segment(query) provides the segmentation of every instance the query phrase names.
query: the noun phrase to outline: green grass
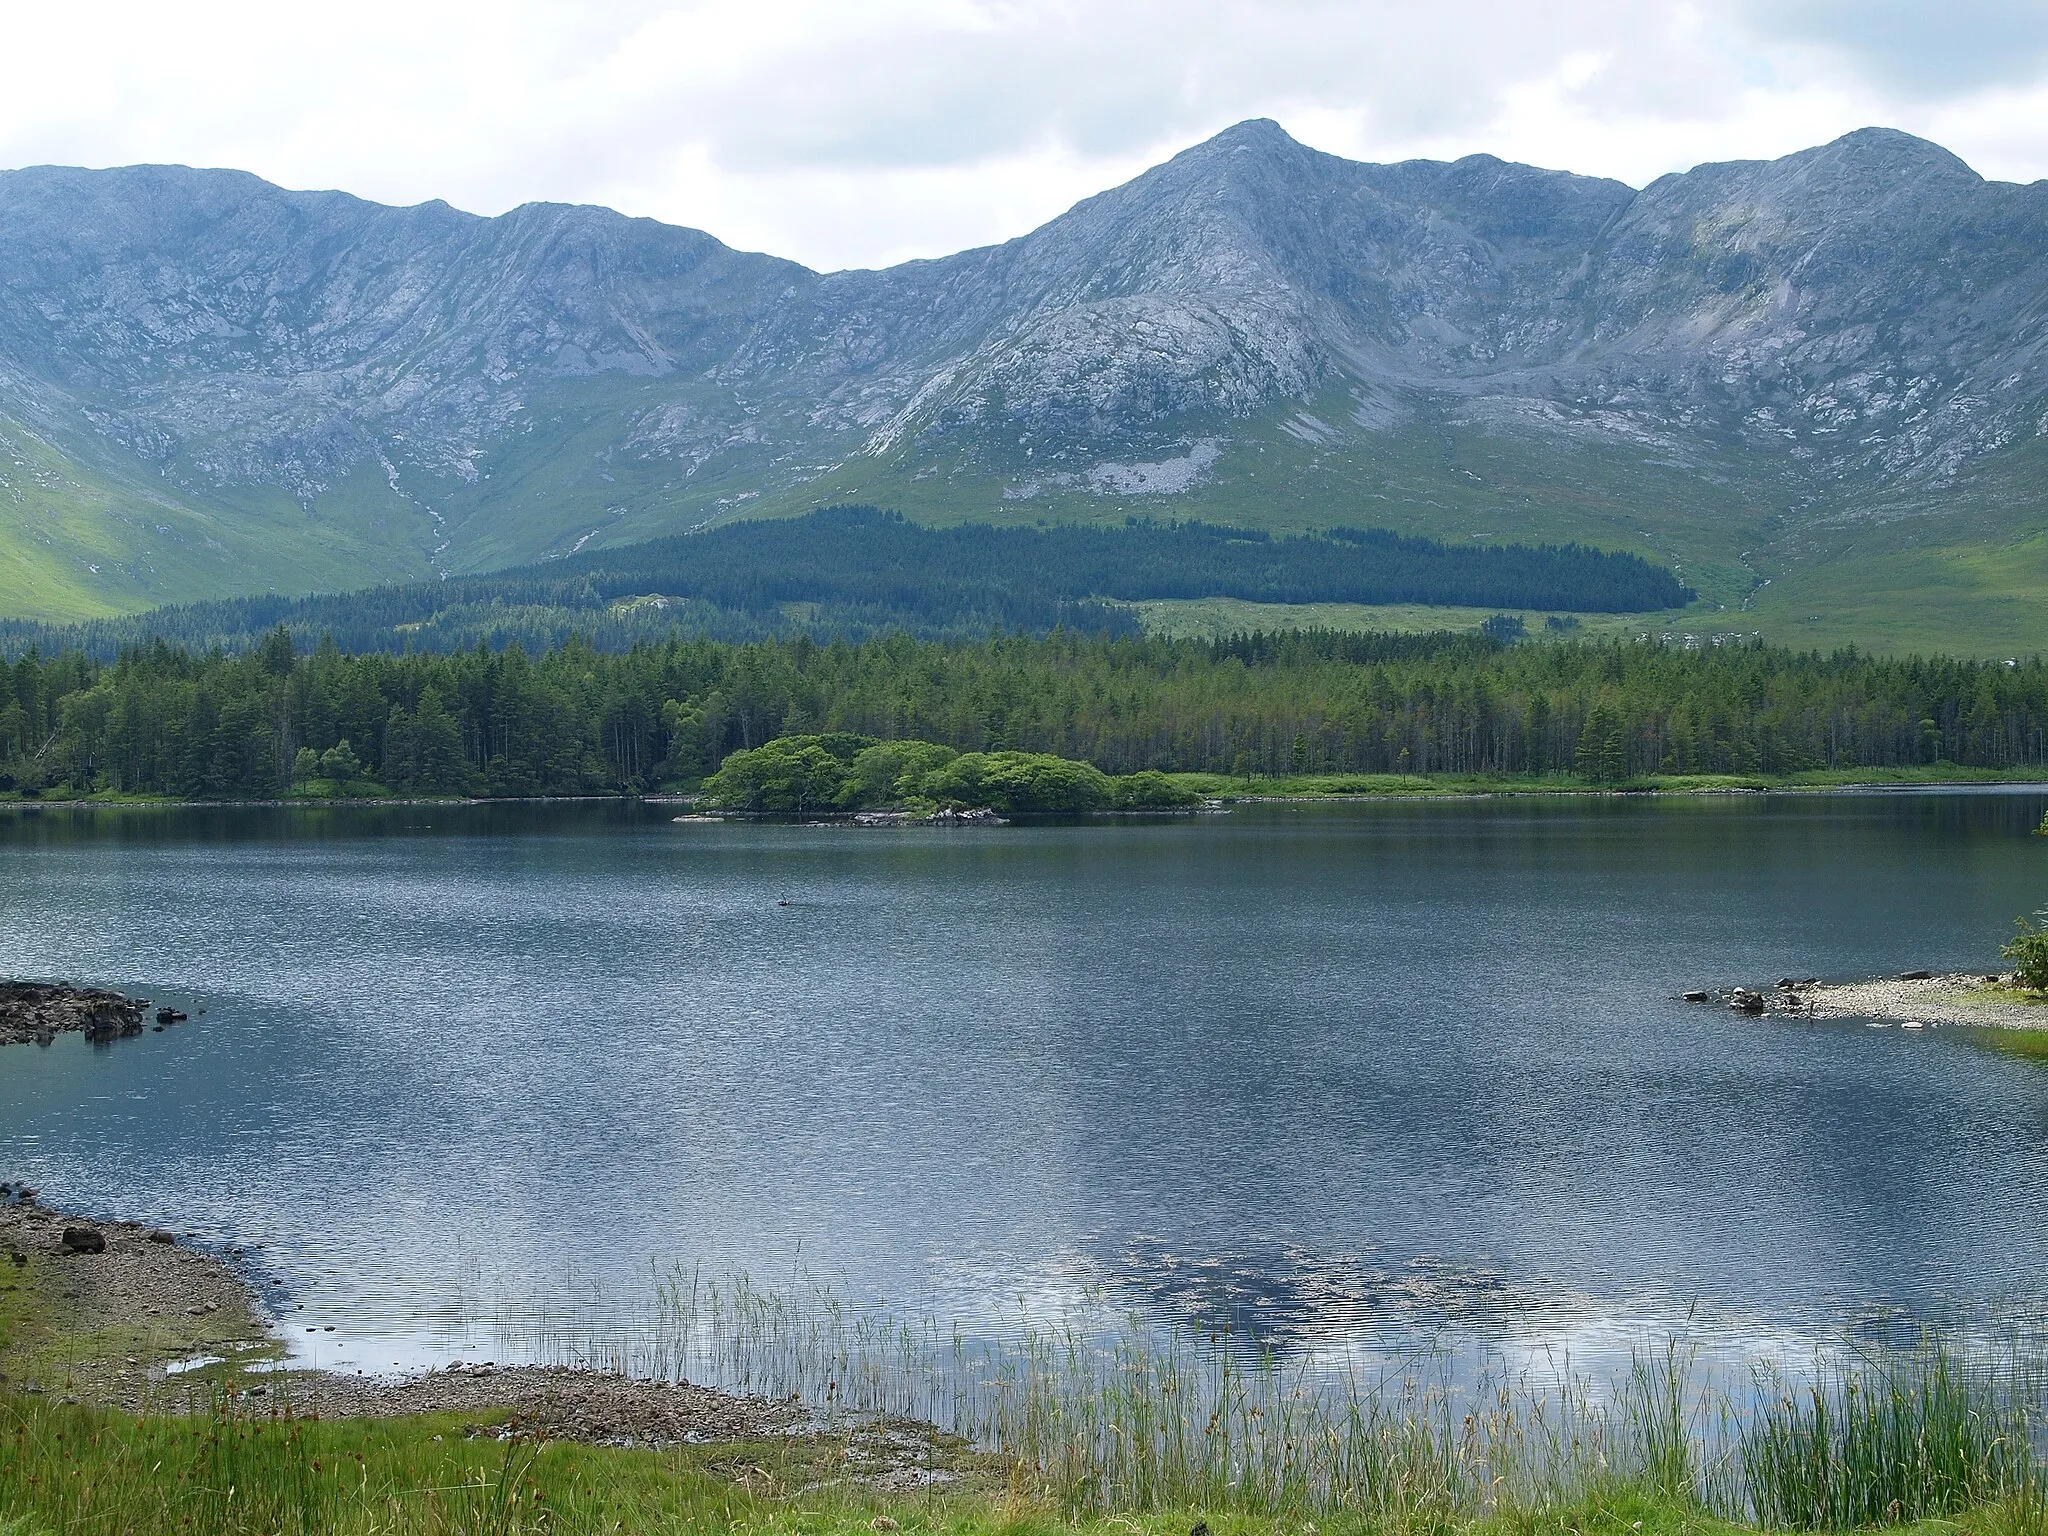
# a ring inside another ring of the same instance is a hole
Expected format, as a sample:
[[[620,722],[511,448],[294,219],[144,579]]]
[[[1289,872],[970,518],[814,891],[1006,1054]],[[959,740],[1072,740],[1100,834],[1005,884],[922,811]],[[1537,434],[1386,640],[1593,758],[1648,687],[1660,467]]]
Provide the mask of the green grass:
[[[995,1342],[970,1342],[929,1319],[848,1310],[826,1291],[773,1292],[679,1275],[664,1289],[670,1372],[732,1381],[769,1397],[799,1396],[841,1415],[879,1414],[923,1419],[987,1451],[1050,1502],[1071,1513],[1229,1509],[1268,1519],[1358,1517],[1378,1528],[1452,1527],[1573,1509],[1619,1494],[1732,1522],[1754,1520],[1801,1529],[1844,1529],[1998,1507],[2041,1513],[2027,1433],[2044,1400],[2038,1359],[2020,1340],[1968,1363],[1939,1342],[1846,1364],[1819,1360],[1806,1386],[1764,1376],[1753,1399],[1723,1397],[1699,1383],[1678,1343],[1638,1356],[1622,1379],[1598,1385],[1561,1370],[1549,1380],[1484,1371],[1461,1379],[1442,1356],[1334,1379],[1296,1362],[1128,1319],[1123,1325],[1020,1322]]]
[[[1935,1518],[1985,1536],[2047,1531],[2022,1417],[2040,1403],[2037,1381],[2013,1354],[1967,1366],[1936,1346],[1819,1373],[1795,1389],[1772,1378],[1749,1415],[1699,1386],[1675,1343],[1599,1389],[1562,1371],[1554,1382],[1491,1377],[1454,1389],[1426,1358],[1369,1378],[1330,1379],[1274,1357],[1144,1325],[1029,1325],[972,1343],[937,1320],[850,1309],[822,1289],[777,1292],[679,1274],[663,1289],[661,1368],[777,1397],[799,1394],[820,1414],[819,1433],[785,1440],[638,1450],[507,1439],[498,1413],[319,1422],[291,1415],[289,1378],[273,1376],[265,1410],[249,1411],[234,1368],[158,1387],[159,1412],[137,1417],[0,1388],[0,1533],[422,1533],[672,1531],[820,1536],[892,1530],[946,1536],[1087,1532],[1108,1536],[1182,1536],[1204,1523],[1215,1536],[1437,1533],[1446,1536],[1738,1531],[1752,1523],[1831,1530]],[[18,1371],[26,1333],[45,1349],[66,1332],[59,1291],[31,1277],[0,1295],[0,1348]],[[886,1493],[860,1473],[912,1414],[938,1426],[915,1435],[954,1480]],[[126,1339],[92,1339],[92,1348],[138,1348]]]
[[[2033,1479],[2024,1396],[2000,1381],[1995,1368],[1972,1368],[1936,1349],[1909,1357],[1822,1369],[1813,1382],[1781,1392],[1768,1389],[1743,1435],[1743,1471],[1749,1510],[1765,1524],[1807,1530],[1848,1530],[1947,1517],[2026,1491]]]
[[[563,1444],[542,1445],[471,1435],[489,1421],[447,1415],[376,1421],[321,1422],[241,1414],[218,1396],[196,1414],[136,1416],[0,1398],[0,1510],[29,1532],[332,1533],[437,1533],[663,1531],[870,1530],[878,1503],[827,1488],[790,1501],[772,1490],[826,1481],[839,1448],[828,1443],[805,1447],[801,1458],[785,1446],[725,1446],[660,1453]],[[976,1520],[941,1518],[947,1528],[973,1530]],[[743,1483],[733,1473],[743,1464],[751,1474]]]
[[[1217,1536],[1316,1536],[1316,1532],[1415,1531],[1532,1536],[1547,1532],[1632,1536],[1728,1532],[1737,1528],[1686,1502],[1629,1486],[1602,1486],[1569,1503],[1462,1518],[1434,1514],[1388,1523],[1360,1512],[1272,1516],[1195,1505],[1098,1514],[1065,1507],[998,1473],[934,1492],[881,1494],[842,1484],[845,1444],[829,1439],[803,1446],[729,1444],[654,1451],[469,1438],[476,1421],[447,1416],[383,1421],[314,1422],[244,1417],[213,1407],[194,1416],[145,1419],[0,1397],[0,1536],[66,1536],[87,1532],[214,1536],[423,1536],[686,1532],[706,1536],[867,1536],[896,1527],[911,1536],[1047,1536],[1067,1532],[1115,1536],[1185,1536],[1199,1521]]]
[[[499,1438],[497,1414],[322,1422],[291,1417],[288,1406],[252,1415],[217,1393],[187,1410],[141,1417],[0,1394],[0,1534],[16,1536],[101,1532],[367,1536],[611,1532],[818,1536],[897,1530],[934,1536],[1014,1536],[1061,1531],[1116,1536],[1184,1536],[1200,1522],[1217,1536],[1389,1532],[1474,1536],[1731,1533],[1755,1528],[1695,1490],[1694,1446],[1672,1443],[1660,1424],[1639,1427],[1651,1458],[1526,1491],[1487,1486],[1488,1464],[1472,1462],[1470,1486],[1450,1487],[1451,1462],[1406,1469],[1414,1484],[1348,1505],[1247,1508],[1228,1486],[1123,1506],[1069,1497],[1036,1470],[991,1458],[956,1460],[956,1482],[887,1493],[846,1476],[863,1443],[854,1432],[792,1441],[717,1444],[646,1450]],[[1983,1418],[1965,1390],[1928,1404],[1923,1386],[1906,1385],[1905,1408],[1852,1419],[1849,1431],[1796,1400],[1773,1421],[1777,1456],[1760,1455],[1751,1480],[1784,1505],[1763,1526],[1821,1531],[1904,1525],[1938,1516],[1945,1531],[2039,1532],[2048,1526],[2014,1456],[1987,1440]],[[1418,1464],[1442,1454],[1444,1433],[1429,1424],[1401,1452]]]
[[[2026,1060],[2048,1062],[2048,1030],[2003,1030],[1986,1042],[1991,1048],[2003,1054]]]
[[[0,417],[0,615],[58,621],[85,619],[203,597],[339,589],[426,575],[429,520],[391,496],[380,475],[358,473],[304,507],[275,490],[239,490],[197,495],[136,463],[120,463],[107,445],[93,445],[90,457]]]
[[[1128,604],[1148,634],[1209,639],[1244,633],[1299,629],[1424,633],[1446,630],[1473,630],[1492,615],[1505,614],[1523,619],[1531,639],[1683,638],[1710,641],[1714,635],[1736,632],[1723,615],[1693,609],[1641,614],[1562,614],[1553,611],[1411,604],[1278,604],[1217,597],[1197,599],[1153,599]],[[1560,631],[1545,627],[1552,616],[1569,619],[1570,627]]]
[[[1473,794],[1564,794],[1627,793],[1706,794],[1776,790],[1824,790],[1861,786],[1935,786],[1954,783],[2034,783],[2042,777],[2038,770],[1989,770],[1934,764],[1907,767],[1825,770],[1779,775],[1664,774],[1643,776],[1616,783],[1599,782],[1572,773],[1524,774],[1322,774],[1241,776],[1209,773],[1175,773],[1167,776],[1176,783],[1206,797],[1288,798],[1389,797]]]
[[[1840,559],[1789,573],[1783,587],[1768,589],[1744,619],[1775,643],[1826,650],[1849,644],[1884,653],[1934,652],[2025,658],[2048,650],[2048,536],[2038,534],[2009,543],[1848,553]]]
[[[1987,1028],[1969,1030],[1965,1036],[1975,1045],[2015,1059],[2048,1063],[2048,1028]],[[2043,1002],[2041,998],[2027,998],[2031,1002]]]

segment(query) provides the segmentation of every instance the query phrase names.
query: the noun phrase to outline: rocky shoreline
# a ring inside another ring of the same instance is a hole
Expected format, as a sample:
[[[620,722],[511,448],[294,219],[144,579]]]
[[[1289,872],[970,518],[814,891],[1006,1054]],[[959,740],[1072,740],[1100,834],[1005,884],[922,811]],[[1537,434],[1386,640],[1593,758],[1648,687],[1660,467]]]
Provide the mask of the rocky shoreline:
[[[52,1210],[27,1186],[0,1182],[0,1291],[28,1292],[32,1303],[7,1307],[19,1320],[0,1357],[0,1392],[140,1413],[205,1412],[224,1394],[240,1412],[301,1418],[384,1418],[437,1413],[479,1416],[471,1433],[633,1446],[811,1440],[825,1427],[801,1404],[742,1397],[687,1383],[642,1380],[590,1369],[463,1362],[404,1379],[290,1368],[256,1292],[228,1260],[138,1223],[98,1221]],[[838,1432],[857,1478],[881,1489],[951,1481],[957,1452],[927,1427],[876,1423]]]
[[[2036,999],[2018,989],[2014,976],[1994,973],[1909,971],[1892,977],[1853,982],[1828,982],[1783,978],[1763,989],[1740,986],[1684,993],[1686,1002],[1721,1004],[1740,1014],[1825,1020],[1855,1018],[1907,1028],[1942,1026],[2027,1030],[2048,1029],[2048,998]]]

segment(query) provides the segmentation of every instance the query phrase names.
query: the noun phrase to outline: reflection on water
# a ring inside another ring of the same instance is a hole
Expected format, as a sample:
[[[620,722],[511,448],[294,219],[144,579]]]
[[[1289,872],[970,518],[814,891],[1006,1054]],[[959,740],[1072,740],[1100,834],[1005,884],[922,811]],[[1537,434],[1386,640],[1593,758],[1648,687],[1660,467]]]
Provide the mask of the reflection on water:
[[[1497,1269],[1462,1266],[1432,1255],[1418,1255],[1392,1264],[1348,1256],[1319,1254],[1300,1244],[1249,1244],[1225,1257],[1179,1255],[1155,1240],[1137,1235],[1101,1259],[1112,1290],[1148,1315],[1206,1335],[1237,1339],[1256,1350],[1286,1352],[1349,1335],[1398,1337],[1439,1334],[1454,1327],[1492,1338],[1521,1334],[1579,1309],[1578,1298],[1518,1287]]]
[[[24,814],[0,818],[0,972],[122,984],[193,1010],[194,1022],[94,1053],[75,1040],[0,1055],[0,1170],[64,1200],[245,1246],[308,1354],[374,1368],[496,1349],[493,1327],[624,1337],[645,1322],[655,1277],[678,1260],[761,1279],[812,1271],[850,1300],[880,1300],[993,1329],[1102,1302],[1303,1353],[1439,1341],[1586,1358],[1688,1326],[1714,1348],[1789,1347],[1877,1319],[1974,1318],[2048,1293],[2048,1075],[2039,1062],[1974,1048],[1958,1034],[1742,1018],[1680,1002],[1687,987],[1990,963],[2013,915],[2042,905],[2041,793],[1248,807],[1222,819],[961,832],[670,826],[667,808],[625,805]]]

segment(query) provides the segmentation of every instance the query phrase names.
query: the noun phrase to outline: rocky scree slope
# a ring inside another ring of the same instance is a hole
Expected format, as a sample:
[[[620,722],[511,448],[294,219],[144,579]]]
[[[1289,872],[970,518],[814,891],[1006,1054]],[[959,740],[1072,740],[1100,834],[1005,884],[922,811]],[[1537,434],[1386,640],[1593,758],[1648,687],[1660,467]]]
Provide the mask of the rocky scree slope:
[[[1987,183],[1936,145],[1878,129],[1773,162],[1706,165],[1642,188],[1473,157],[1453,163],[1359,164],[1304,148],[1267,121],[1238,126],[1014,241],[934,261],[823,275],[686,230],[588,208],[532,204],[495,219],[279,189],[243,173],[164,167],[0,173],[0,608],[55,617],[220,592],[349,585],[395,575],[482,568],[686,529],[714,519],[862,497],[930,516],[1196,514],[1283,526],[1362,522],[1422,532],[1591,538],[1668,558],[1735,611],[1771,570],[1899,540],[2004,545],[2037,523],[2038,444],[2048,428],[2048,187]]]

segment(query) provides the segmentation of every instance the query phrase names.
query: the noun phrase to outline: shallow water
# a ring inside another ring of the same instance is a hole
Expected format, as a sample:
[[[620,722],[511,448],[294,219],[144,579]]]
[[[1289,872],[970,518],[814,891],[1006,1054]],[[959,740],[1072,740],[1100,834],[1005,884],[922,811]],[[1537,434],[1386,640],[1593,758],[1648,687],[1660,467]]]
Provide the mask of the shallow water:
[[[2048,1067],[1988,1051],[1968,1033],[1749,1020],[1677,1000],[1685,987],[1993,964],[2014,915],[2048,901],[2048,843],[2028,837],[2048,794],[2007,792],[1243,807],[1227,817],[959,831],[672,825],[662,808],[605,806],[17,813],[0,817],[0,972],[120,985],[191,1006],[194,1022],[96,1050],[77,1039],[0,1054],[0,1177],[26,1177],[55,1201],[173,1226],[247,1251],[307,1359],[364,1367],[561,1348],[547,1326],[631,1320],[669,1265],[821,1277],[849,1298],[888,1300],[995,1330],[1096,1294],[1161,1319],[1227,1320],[1286,1346],[1433,1341],[1587,1359],[1686,1323],[1719,1346],[1799,1351],[1815,1338],[2037,1305],[2048,1292]]]

